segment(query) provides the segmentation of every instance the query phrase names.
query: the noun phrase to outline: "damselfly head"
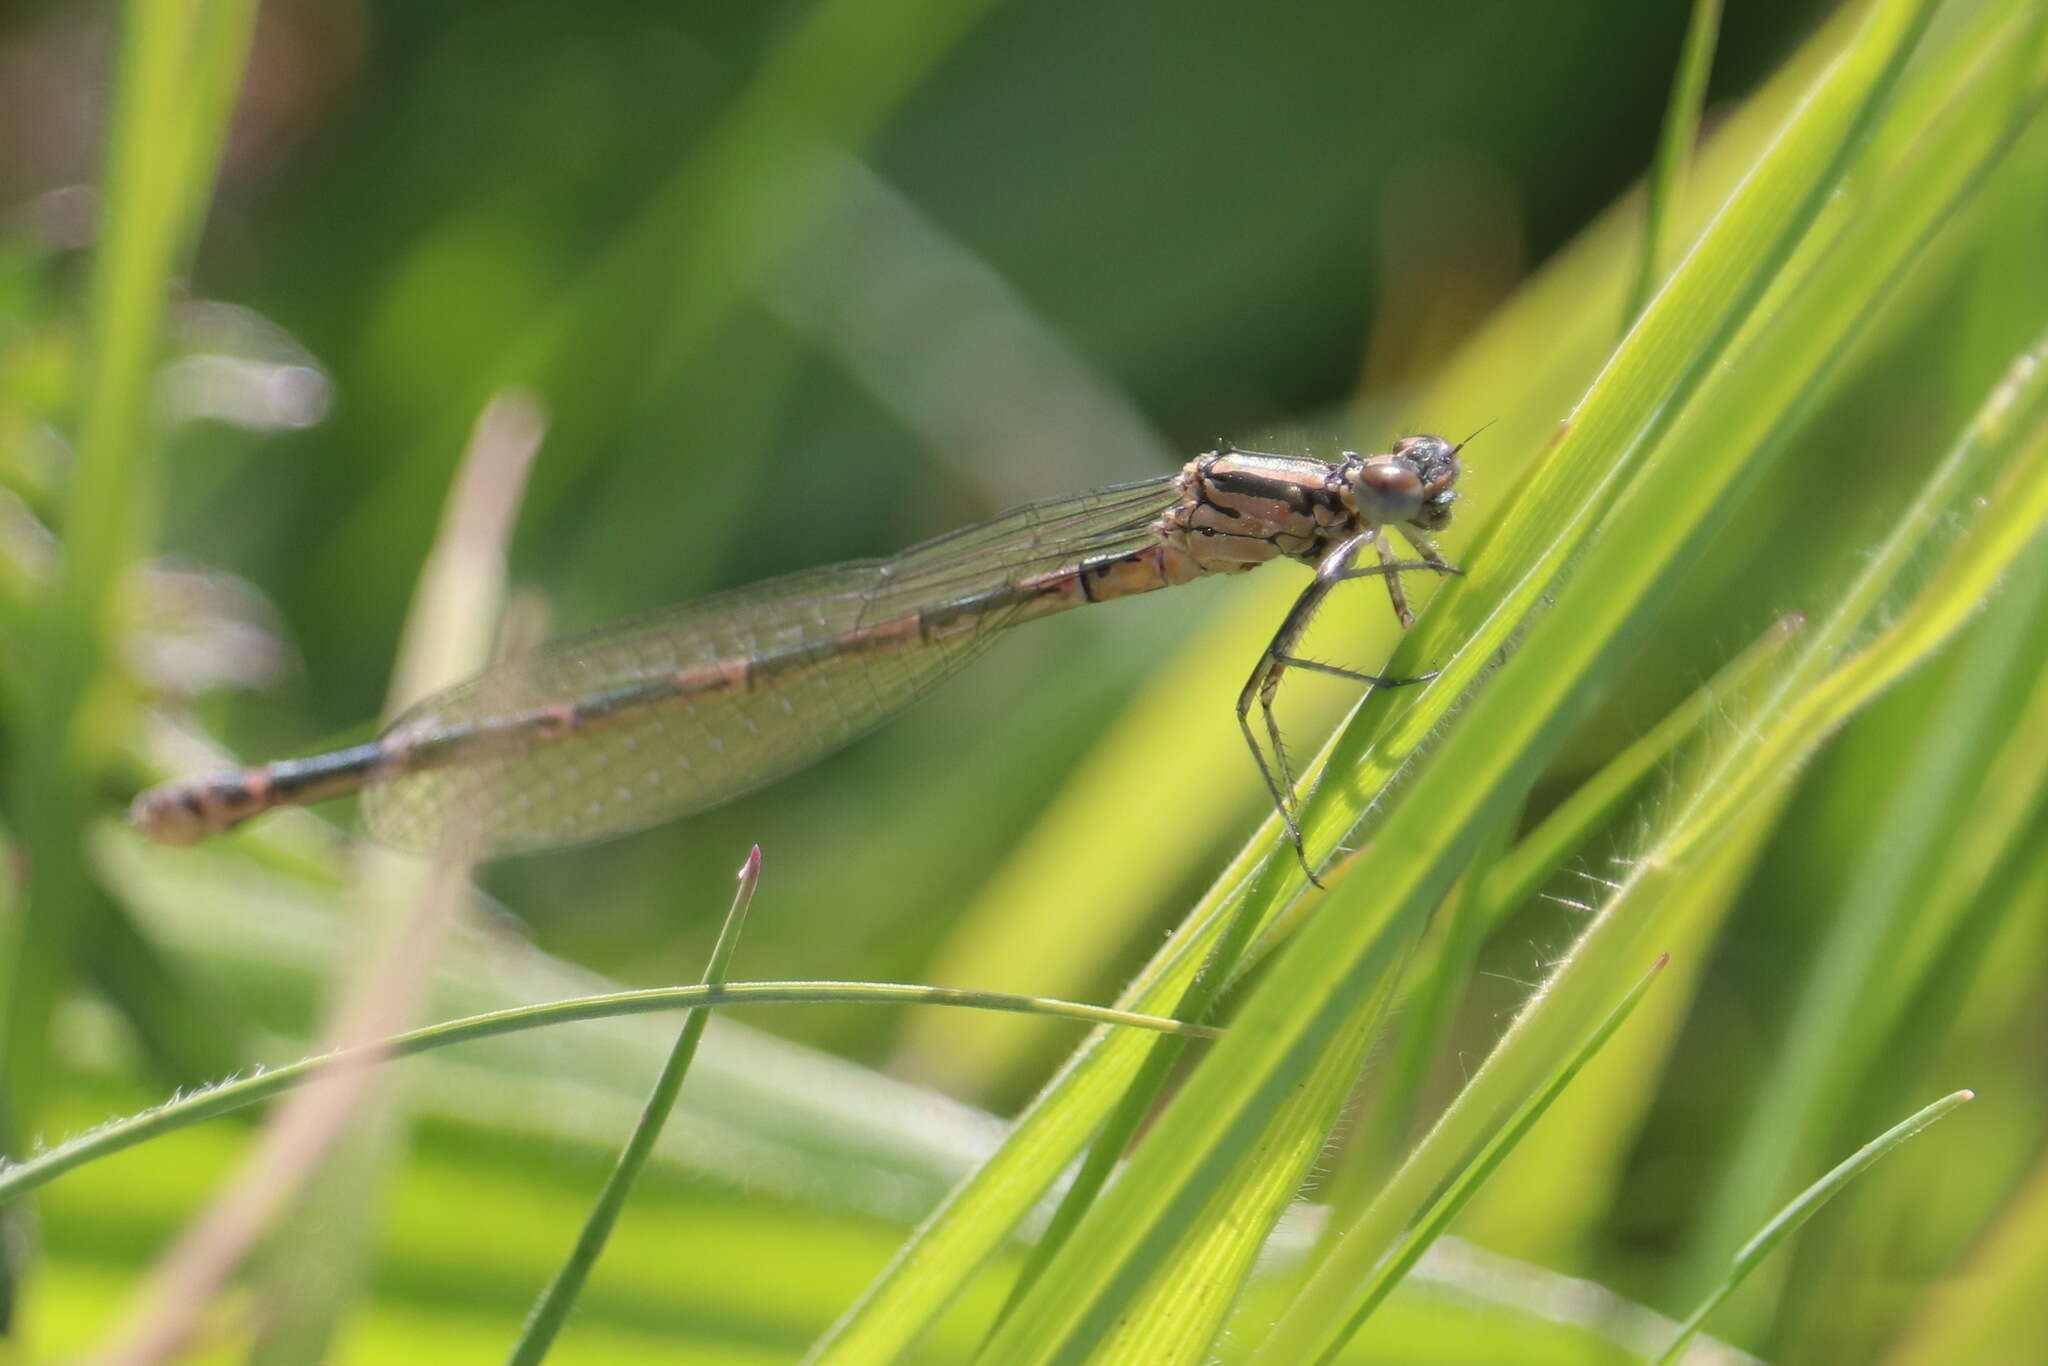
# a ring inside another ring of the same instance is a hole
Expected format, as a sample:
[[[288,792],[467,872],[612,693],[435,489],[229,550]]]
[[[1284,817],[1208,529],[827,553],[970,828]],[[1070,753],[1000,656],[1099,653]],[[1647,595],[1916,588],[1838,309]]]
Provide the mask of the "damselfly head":
[[[1456,494],[1452,487],[1460,471],[1456,448],[1440,437],[1419,434],[1398,440],[1390,453],[1368,456],[1359,464],[1352,480],[1360,511],[1373,524],[1409,523],[1422,530],[1435,531],[1448,523]]]

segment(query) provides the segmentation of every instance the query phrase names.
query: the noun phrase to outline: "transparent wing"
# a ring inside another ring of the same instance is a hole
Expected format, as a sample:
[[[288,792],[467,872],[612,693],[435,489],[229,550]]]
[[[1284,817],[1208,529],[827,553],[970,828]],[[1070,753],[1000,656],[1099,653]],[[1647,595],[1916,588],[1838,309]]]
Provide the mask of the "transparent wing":
[[[1173,476],[1165,476],[1029,504],[992,519],[927,541],[878,564],[879,586],[863,625],[930,606],[964,600],[1096,556],[1138,548],[1150,540],[1149,529],[1160,513],[1177,501]]]
[[[607,725],[534,742],[525,750],[479,762],[418,769],[377,780],[363,794],[365,821],[376,839],[402,848],[432,849],[455,814],[475,822],[487,854],[532,851],[601,839],[715,805],[813,762],[886,719],[984,649],[1014,615],[1000,608],[975,617],[971,628],[934,642],[915,640],[895,649],[819,653],[814,661],[763,676],[747,691],[719,696],[680,697],[620,712]],[[400,717],[383,736],[396,748],[498,716],[599,694],[733,659],[761,659],[832,641],[857,628],[972,598],[1085,559],[1141,547],[1157,514],[1175,500],[1169,477],[1028,506],[891,557],[798,573],[567,639],[427,699]]]

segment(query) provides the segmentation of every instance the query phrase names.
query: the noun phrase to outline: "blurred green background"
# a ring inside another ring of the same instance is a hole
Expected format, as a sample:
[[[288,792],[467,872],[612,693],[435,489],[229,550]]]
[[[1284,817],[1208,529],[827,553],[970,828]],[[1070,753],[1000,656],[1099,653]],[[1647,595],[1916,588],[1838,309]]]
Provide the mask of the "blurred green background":
[[[1025,500],[1163,472],[1213,443],[1376,447],[1411,430],[1481,435],[1446,551],[1455,562],[1598,364],[1584,339],[1616,336],[1638,239],[1608,212],[1649,164],[1689,7],[1679,3],[1195,6],[1105,0],[1004,6],[278,3],[262,7],[219,188],[174,325],[158,549],[201,578],[138,625],[151,704],[249,760],[306,752],[367,733],[469,423],[503,383],[530,386],[550,419],[513,544],[512,582],[563,632],[798,568],[895,550]],[[1229,712],[1284,585],[1210,585],[1033,626],[899,722],[800,775],[703,816],[599,847],[490,866],[481,883],[505,912],[461,944],[435,1014],[588,987],[567,964],[634,985],[693,980],[715,935],[732,868],[756,841],[768,860],[738,975],[918,981],[1107,999],[1253,825],[1264,799]],[[727,1030],[657,1188],[634,1211],[566,1359],[793,1360],[993,1131],[985,1118],[864,1068],[1005,1114],[1038,1085],[1073,1033],[1036,1022],[788,1006],[745,1019],[859,1068]],[[1652,724],[1743,645],[1847,571],[1915,475],[2048,311],[2038,173],[1984,211],[2004,225],[1929,274],[1640,648],[1645,663],[1573,742],[1531,818]],[[416,1149],[382,1197],[390,1228],[343,1360],[492,1360],[569,1237],[667,1026],[565,1042],[540,1079],[525,1052],[429,1074]],[[98,831],[108,883],[185,997],[154,1013],[86,974],[57,1022],[62,1081],[32,1129],[55,1137],[257,1057],[290,1057],[346,944],[334,862],[281,836],[169,856]],[[1909,691],[1816,767],[1716,952],[1656,1103],[1586,1180],[1603,1191],[1569,1233],[1490,1241],[1666,1310],[1680,1251],[1785,1021],[1824,908],[1866,851],[1829,831],[1830,806],[1920,714]],[[13,4],[0,17],[0,465],[17,565],[34,561],[35,524],[60,525],[116,14],[101,5]],[[82,1347],[224,1170],[246,1131],[230,1121],[140,1149],[40,1196],[46,1259],[21,1300],[32,1350]],[[1943,1266],[2037,1149],[2043,1062],[2011,1021],[2040,1019],[2037,992],[1996,1037],[2010,1074],[1927,1262]],[[1491,944],[1441,1079],[1447,1089],[1575,931],[1571,908],[1539,902]],[[1729,3],[1709,99],[1710,130],[1814,35],[1829,5]],[[1545,267],[1558,286],[1524,308],[1497,405],[1467,384],[1453,412],[1425,406],[1459,345]],[[1443,1329],[1404,1296],[1376,1326],[1386,1360],[1509,1360]],[[1080,849],[1041,855],[1062,813],[1112,794],[1134,814]],[[1371,664],[1392,634],[1369,602],[1322,649]],[[1306,748],[1346,695],[1311,681],[1291,714]],[[139,743],[103,806],[176,763]],[[1828,1360],[1826,1325],[1779,1322],[1779,1349]],[[1196,759],[1170,770],[1143,743],[1172,719]],[[1608,1359],[1519,1337],[1515,1359]],[[1114,913],[1036,880],[1049,860]],[[1147,821],[1168,791],[1202,820]],[[1585,867],[1641,835],[1634,810]],[[151,1037],[168,1016],[204,1038]]]

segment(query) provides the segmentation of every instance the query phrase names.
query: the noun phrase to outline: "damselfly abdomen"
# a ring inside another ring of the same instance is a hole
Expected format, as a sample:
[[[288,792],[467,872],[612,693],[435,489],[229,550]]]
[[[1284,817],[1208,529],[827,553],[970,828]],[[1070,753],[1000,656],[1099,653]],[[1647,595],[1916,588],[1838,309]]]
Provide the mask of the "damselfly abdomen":
[[[1384,454],[1327,460],[1225,449],[1203,454],[1170,476],[1034,504],[884,559],[801,572],[551,644],[418,703],[371,743],[162,786],[137,797],[130,818],[151,837],[180,844],[226,830],[271,808],[362,792],[365,823],[378,841],[409,850],[433,849],[456,819],[485,855],[533,851],[601,839],[716,805],[804,766],[875,726],[981,652],[1004,629],[1045,615],[1293,558],[1317,569],[1244,688],[1237,713],[1261,772],[1296,841],[1289,775],[1270,707],[1281,675],[1298,665],[1375,683],[1400,682],[1296,659],[1293,648],[1331,587],[1351,577],[1382,576],[1404,627],[1411,619],[1398,574],[1409,569],[1451,572],[1428,538],[1449,520],[1460,448],[1434,436],[1408,436]],[[1420,559],[1400,560],[1388,544],[1385,529],[1397,529]],[[1269,763],[1249,720],[1257,703],[1274,752]]]

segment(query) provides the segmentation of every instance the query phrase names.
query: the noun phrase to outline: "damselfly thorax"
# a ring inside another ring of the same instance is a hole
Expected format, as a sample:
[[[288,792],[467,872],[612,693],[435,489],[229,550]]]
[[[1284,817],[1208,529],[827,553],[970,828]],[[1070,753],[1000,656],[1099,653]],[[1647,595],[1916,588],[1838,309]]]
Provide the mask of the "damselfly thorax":
[[[456,819],[487,854],[532,851],[600,839],[718,804],[812,762],[886,719],[1019,622],[1290,558],[1316,569],[1239,696],[1238,719],[1299,851],[1292,787],[1271,702],[1287,668],[1304,667],[1377,684],[1403,682],[1298,659],[1292,652],[1321,602],[1338,582],[1381,576],[1404,627],[1412,620],[1398,574],[1410,569],[1452,572],[1428,537],[1449,521],[1460,448],[1433,436],[1409,436],[1382,454],[1329,460],[1224,449],[1200,455],[1170,476],[1030,505],[884,559],[806,571],[551,644],[420,702],[365,745],[157,787],[137,797],[130,818],[151,837],[180,844],[228,829],[269,809],[362,791],[366,825],[377,840],[406,849],[433,849]],[[1397,559],[1384,533],[1391,527],[1413,546],[1418,560]],[[1256,702],[1273,752],[1270,762],[1248,720]]]

